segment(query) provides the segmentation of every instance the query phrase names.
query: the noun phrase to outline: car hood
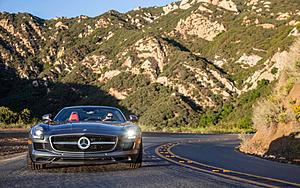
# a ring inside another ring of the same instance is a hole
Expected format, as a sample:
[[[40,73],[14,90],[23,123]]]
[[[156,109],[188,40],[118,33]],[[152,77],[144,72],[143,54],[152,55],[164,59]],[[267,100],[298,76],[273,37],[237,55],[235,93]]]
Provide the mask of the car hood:
[[[83,122],[79,122],[77,123],[67,123],[55,125],[50,125],[49,128],[48,132],[50,135],[59,134],[63,134],[82,133],[94,133],[100,134],[104,133],[117,134],[121,132],[123,132],[125,126],[131,125],[128,123],[121,123],[117,124],[109,123],[99,123]]]

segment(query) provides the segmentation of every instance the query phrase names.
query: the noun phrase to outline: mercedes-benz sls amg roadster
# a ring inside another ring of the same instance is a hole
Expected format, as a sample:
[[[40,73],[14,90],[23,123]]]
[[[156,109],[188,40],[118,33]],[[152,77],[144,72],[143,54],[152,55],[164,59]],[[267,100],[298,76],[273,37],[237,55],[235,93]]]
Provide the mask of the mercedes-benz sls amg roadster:
[[[130,167],[135,168],[139,168],[142,163],[143,148],[141,132],[140,128],[132,123],[137,120],[137,116],[131,115],[128,121],[122,112],[118,109],[113,107],[97,106],[75,106],[63,108],[52,120],[50,114],[44,115],[43,118],[44,123],[38,124],[32,127],[29,133],[28,145],[29,149],[27,162],[29,167],[34,170],[43,168],[47,165],[55,164],[72,165],[99,164],[105,164],[122,162],[129,163]]]

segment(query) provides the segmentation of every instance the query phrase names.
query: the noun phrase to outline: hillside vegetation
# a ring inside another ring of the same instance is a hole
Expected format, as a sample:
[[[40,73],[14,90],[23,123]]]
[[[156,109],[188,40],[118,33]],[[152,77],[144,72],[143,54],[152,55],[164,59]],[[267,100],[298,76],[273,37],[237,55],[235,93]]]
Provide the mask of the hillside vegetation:
[[[288,62],[286,57],[290,47],[300,35],[300,2],[296,0],[185,0],[160,7],[139,8],[126,13],[111,11],[96,17],[79,16],[74,18],[63,17],[45,20],[27,13],[10,14],[5,12],[0,13],[0,79],[1,83],[0,94],[0,106],[8,107],[18,114],[25,108],[30,110],[35,118],[45,113],[55,113],[64,106],[84,104],[117,106],[129,113],[134,113],[141,117],[139,123],[145,130],[161,130],[215,132],[253,132],[252,106],[256,101],[269,95],[274,84]]]
[[[248,153],[271,158],[276,159],[293,161],[299,163],[300,154],[299,150],[300,144],[300,70],[300,41],[298,40],[292,47],[292,49],[289,54],[289,58],[299,58],[296,62],[291,61],[291,63],[286,65],[285,68],[280,77],[270,96],[262,100],[257,101],[254,107],[252,121],[253,119],[254,127],[257,132],[251,139],[245,139],[240,148],[241,151]]]

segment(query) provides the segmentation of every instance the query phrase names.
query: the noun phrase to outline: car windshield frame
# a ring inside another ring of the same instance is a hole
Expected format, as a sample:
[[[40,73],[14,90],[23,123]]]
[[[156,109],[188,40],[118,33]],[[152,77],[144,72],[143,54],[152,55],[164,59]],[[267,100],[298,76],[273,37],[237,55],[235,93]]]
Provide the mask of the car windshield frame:
[[[68,107],[64,108],[57,113],[53,120],[55,122],[74,122],[69,120],[70,115],[73,113],[77,113],[79,117],[80,117],[78,121],[74,121],[77,122],[91,122],[120,123],[125,123],[127,120],[125,116],[121,110],[117,108],[110,107],[94,106],[77,106],[75,107]],[[106,117],[108,113],[112,113],[114,118],[115,119],[104,119],[104,114]],[[96,117],[94,118],[91,117]]]

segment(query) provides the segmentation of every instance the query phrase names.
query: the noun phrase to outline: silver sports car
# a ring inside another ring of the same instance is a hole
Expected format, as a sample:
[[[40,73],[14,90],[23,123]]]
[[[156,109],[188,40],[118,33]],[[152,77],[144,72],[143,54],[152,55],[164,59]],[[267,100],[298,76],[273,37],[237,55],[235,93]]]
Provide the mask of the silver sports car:
[[[80,165],[89,164],[102,164],[122,162],[129,163],[132,168],[139,168],[142,162],[143,148],[141,132],[139,127],[130,122],[137,121],[137,116],[133,115],[129,116],[130,121],[127,121],[123,113],[118,109],[113,107],[95,106],[75,106],[63,108],[52,120],[50,114],[44,115],[43,118],[44,123],[36,125],[30,129],[28,144],[29,146],[28,161],[28,166],[32,169],[41,169],[50,164]]]

